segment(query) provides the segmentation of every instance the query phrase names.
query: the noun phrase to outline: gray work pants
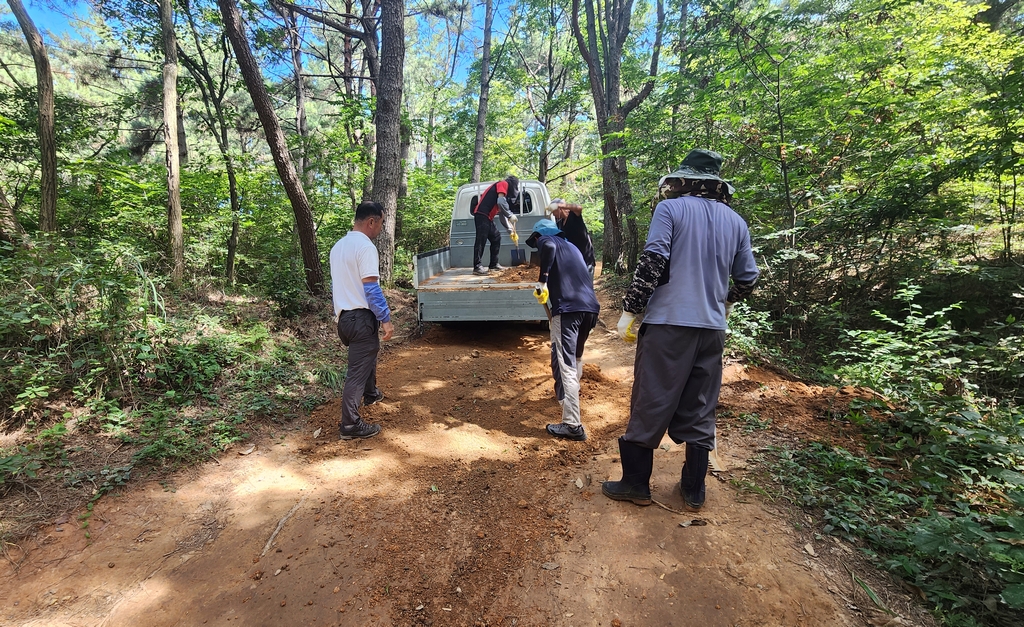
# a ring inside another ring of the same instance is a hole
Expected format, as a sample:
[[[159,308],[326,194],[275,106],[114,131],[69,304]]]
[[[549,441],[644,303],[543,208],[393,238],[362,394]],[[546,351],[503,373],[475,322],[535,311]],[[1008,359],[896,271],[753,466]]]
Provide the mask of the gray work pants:
[[[643,324],[638,334],[629,422],[623,440],[649,448],[657,448],[666,432],[676,444],[685,442],[709,449],[715,449],[715,414],[721,386],[725,331],[669,325]]]
[[[579,399],[580,381],[582,377],[583,364],[582,359],[585,343],[597,320],[597,314],[588,312],[571,312],[552,316],[550,324],[550,334],[552,345],[552,355],[551,364],[555,387],[556,396],[562,403],[562,423],[575,426],[581,425],[581,413]]]
[[[342,312],[338,319],[337,330],[342,343],[348,347],[348,367],[342,395],[341,427],[357,425],[360,421],[358,409],[364,396],[373,396],[377,395],[376,378],[376,366],[380,343],[378,334],[379,324],[373,312],[368,309],[356,309]]]

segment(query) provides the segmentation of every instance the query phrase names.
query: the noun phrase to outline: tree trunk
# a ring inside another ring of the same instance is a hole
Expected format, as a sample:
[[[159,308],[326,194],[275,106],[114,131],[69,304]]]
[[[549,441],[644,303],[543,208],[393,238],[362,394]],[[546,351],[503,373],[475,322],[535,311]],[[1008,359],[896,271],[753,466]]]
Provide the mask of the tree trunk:
[[[57,189],[56,144],[54,122],[54,93],[52,75],[43,39],[28,14],[21,0],[8,0],[9,5],[17,20],[25,36],[34,61],[37,79],[38,115],[38,134],[40,146],[40,186],[41,204],[39,218],[39,230],[46,232],[55,232],[57,227],[56,213]]]
[[[191,29],[196,48],[196,53],[200,62],[196,63],[184,52],[180,53],[180,58],[192,76],[200,90],[206,112],[207,123],[214,136],[227,172],[232,218],[232,225],[227,244],[227,257],[225,267],[225,279],[229,285],[234,285],[236,278],[236,270],[235,266],[240,225],[240,202],[238,192],[237,177],[229,147],[229,127],[224,109],[224,102],[229,76],[226,65],[222,65],[220,76],[220,87],[213,78],[207,57],[203,50],[203,42],[195,23],[188,0],[180,0]],[[227,43],[222,32],[220,42],[224,49],[224,55],[228,56]]]
[[[393,280],[397,202],[401,177],[401,111],[405,49],[404,42],[404,0],[381,0],[381,60],[378,78],[375,119],[376,135],[376,156],[374,169],[372,198],[384,206],[384,228],[376,241],[380,257],[380,279],[383,285],[391,285]]]
[[[179,162],[181,167],[186,166],[189,160],[189,154],[184,123],[183,109],[178,102],[176,109],[177,131]]]
[[[485,0],[485,16],[480,77],[480,88],[478,112],[471,178],[471,182],[475,183],[480,181],[482,173],[482,166],[489,92],[490,72],[491,35],[494,11],[493,6],[493,0]]]
[[[245,37],[240,13],[234,0],[217,0],[223,18],[225,30],[232,45],[241,73],[266,136],[276,167],[293,209],[303,258],[307,288],[311,294],[318,295],[324,291],[324,275],[318,251],[312,211],[301,182],[292,163],[284,135],[263,81],[261,71]]]
[[[426,133],[425,160],[425,172],[428,177],[432,176],[433,170],[434,135],[435,131],[435,116],[437,96],[437,90],[434,90],[432,97],[428,115],[428,121]]]
[[[408,195],[408,163],[411,146],[412,136],[413,130],[407,118],[403,118],[401,123],[400,130],[401,143],[400,144],[400,159],[401,175],[398,193],[397,210],[395,225],[395,238],[396,240],[402,237],[402,222],[406,206],[406,202]]]
[[[602,267],[611,267],[620,275],[635,266],[638,246],[638,233],[634,222],[630,222],[634,207],[628,180],[628,170],[626,158],[620,154],[624,146],[621,138],[628,116],[653,90],[657,69],[664,23],[664,0],[657,0],[657,22],[648,80],[636,94],[625,103],[621,103],[621,61],[625,43],[629,35],[633,1],[628,0],[612,5],[604,5],[604,15],[598,16],[601,5],[594,0],[573,0],[571,25],[579,50],[587,65],[602,150],[602,176],[605,205],[605,228]],[[580,2],[584,2],[586,34],[581,28],[580,15]]]
[[[281,9],[289,34],[289,44],[291,53],[295,85],[296,111],[296,126],[299,139],[299,147],[296,160],[296,168],[298,176],[302,179],[304,184],[309,183],[306,177],[307,161],[307,143],[308,131],[307,127],[305,86],[302,74],[302,54],[296,14],[292,11],[287,9]]]
[[[240,203],[237,188],[237,179],[232,160],[229,155],[224,154],[229,184],[229,194],[232,212],[232,226],[228,241],[228,252],[226,261],[225,276],[228,284],[233,285],[236,280],[236,261],[238,240],[240,228]]]
[[[177,43],[174,28],[173,0],[160,0],[159,9],[160,13],[161,35],[164,55],[163,72],[163,114],[166,166],[168,228],[171,262],[171,281],[175,288],[181,287],[184,271],[184,251],[181,201],[180,196],[180,171],[178,145],[177,61]]]
[[[543,183],[546,182],[549,168],[549,142],[547,134],[547,127],[545,127],[545,133],[539,148],[539,154],[537,180]]]
[[[17,218],[14,208],[10,204],[6,196],[0,188],[0,239],[16,245],[22,244],[26,238],[26,233]]]
[[[362,147],[366,161],[366,165],[370,172],[369,174],[363,174],[362,183],[362,200],[372,199],[374,176],[372,172],[375,172],[376,134],[375,129],[371,128],[362,135]]]
[[[611,136],[602,143],[602,151],[604,155],[601,165],[604,203],[604,234],[602,264],[603,268],[610,268],[620,275],[624,270],[624,266],[622,254],[622,214],[619,190],[618,171],[616,164],[616,158],[608,155],[621,147],[621,140],[616,136]]]

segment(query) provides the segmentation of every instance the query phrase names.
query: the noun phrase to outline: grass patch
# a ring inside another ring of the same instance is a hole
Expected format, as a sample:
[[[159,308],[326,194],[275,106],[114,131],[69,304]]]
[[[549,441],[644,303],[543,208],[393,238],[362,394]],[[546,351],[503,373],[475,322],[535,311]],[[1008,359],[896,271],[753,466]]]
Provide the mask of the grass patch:
[[[252,435],[263,422],[280,423],[310,411],[334,394],[344,381],[344,369],[337,369],[337,345],[327,337],[310,337],[304,341],[260,299],[222,296],[219,301],[174,299],[165,302],[152,279],[128,259],[56,246],[47,256],[7,249],[0,257],[0,365],[9,375],[0,382],[0,429],[17,433],[17,444],[0,451],[0,509],[19,513],[0,522],[0,541],[11,541],[30,531],[40,521],[81,507],[83,527],[87,527],[94,504],[103,496],[137,478],[158,476],[211,458]],[[330,318],[328,302],[318,311],[293,324],[320,327],[321,318]]]

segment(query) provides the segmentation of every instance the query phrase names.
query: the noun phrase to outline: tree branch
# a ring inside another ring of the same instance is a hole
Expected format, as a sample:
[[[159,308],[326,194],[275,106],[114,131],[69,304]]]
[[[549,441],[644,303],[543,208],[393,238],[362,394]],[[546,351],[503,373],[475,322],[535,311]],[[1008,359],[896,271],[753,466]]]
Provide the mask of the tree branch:
[[[658,67],[659,57],[662,40],[665,15],[663,0],[658,0],[657,5],[657,12],[658,20],[656,30],[656,35],[653,49],[649,75],[650,79],[645,83],[640,92],[635,95],[622,106],[622,116],[624,120],[629,114],[633,110],[646,99],[653,89]]]

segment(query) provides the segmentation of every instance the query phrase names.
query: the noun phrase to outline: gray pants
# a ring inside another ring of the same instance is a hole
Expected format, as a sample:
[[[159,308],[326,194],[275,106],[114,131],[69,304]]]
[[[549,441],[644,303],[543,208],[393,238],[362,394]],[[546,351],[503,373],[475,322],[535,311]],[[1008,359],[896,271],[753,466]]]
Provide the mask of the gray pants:
[[[562,422],[574,426],[581,425],[581,413],[579,399],[579,392],[583,366],[582,357],[586,340],[596,324],[597,314],[586,312],[573,312],[553,316],[550,323],[550,334],[552,345],[552,353],[551,364],[556,396],[562,403]]]
[[[356,309],[342,312],[338,319],[337,330],[341,340],[348,348],[348,367],[342,395],[341,427],[356,425],[361,421],[358,409],[364,396],[375,396],[378,391],[376,385],[376,366],[380,343],[378,334],[379,324],[373,312],[368,309]]]
[[[709,449],[715,449],[715,414],[721,386],[725,331],[669,325],[642,324],[639,332],[635,361],[629,422],[623,440],[649,448],[657,448],[666,432],[676,444],[685,442]]]

